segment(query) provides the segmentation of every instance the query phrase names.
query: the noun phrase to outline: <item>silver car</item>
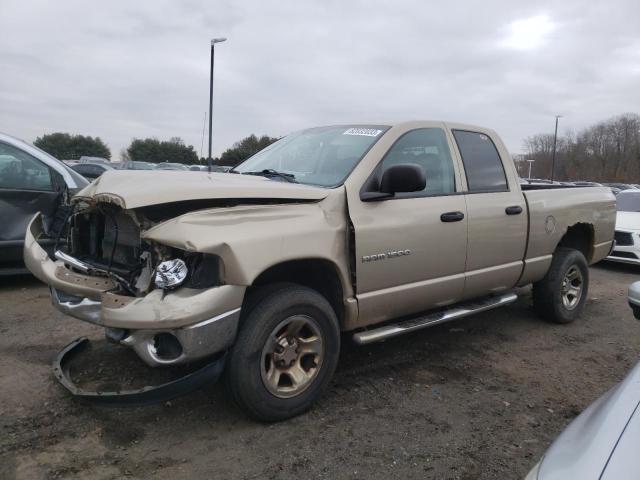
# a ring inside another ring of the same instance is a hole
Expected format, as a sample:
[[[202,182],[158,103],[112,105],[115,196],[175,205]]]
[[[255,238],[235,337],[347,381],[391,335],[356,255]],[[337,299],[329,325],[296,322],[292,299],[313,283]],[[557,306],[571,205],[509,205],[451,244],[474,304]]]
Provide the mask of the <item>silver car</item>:
[[[552,444],[540,461],[527,476],[525,480],[566,480],[571,479],[590,480],[614,480],[640,478],[640,363],[638,363],[623,381],[593,403],[575,419],[569,425]],[[636,318],[640,320],[640,282],[635,282],[629,289],[628,300]]]
[[[64,205],[67,199],[88,184],[87,180],[60,161],[36,147],[9,135],[0,132],[0,276],[28,273],[23,263],[23,247],[27,225],[36,212],[41,212],[49,228],[55,230],[56,219],[64,219]],[[45,245],[46,249],[52,249],[55,241],[51,239]]]

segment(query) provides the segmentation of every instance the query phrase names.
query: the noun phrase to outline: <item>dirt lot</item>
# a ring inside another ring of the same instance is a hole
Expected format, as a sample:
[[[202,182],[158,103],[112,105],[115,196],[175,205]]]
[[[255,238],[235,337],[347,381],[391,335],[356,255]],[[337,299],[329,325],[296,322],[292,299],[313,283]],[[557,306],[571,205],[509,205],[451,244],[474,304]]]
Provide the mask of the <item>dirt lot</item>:
[[[100,340],[102,332],[51,309],[47,289],[31,277],[0,279],[0,478],[215,478],[219,479],[306,478],[378,478],[501,479],[522,478],[564,426],[587,405],[625,376],[640,354],[640,324],[634,320],[626,303],[626,288],[640,272],[632,267],[604,265],[592,268],[592,285],[585,317],[569,326],[545,324],[530,309],[530,289],[522,289],[520,302],[503,309],[367,347],[355,347],[345,335],[341,363],[330,390],[310,413],[284,423],[265,426],[248,420],[226,397],[221,384],[159,406],[131,409],[101,409],[77,403],[54,380],[49,365],[57,350],[83,333]],[[107,373],[134,371],[140,362],[124,351],[87,366]]]

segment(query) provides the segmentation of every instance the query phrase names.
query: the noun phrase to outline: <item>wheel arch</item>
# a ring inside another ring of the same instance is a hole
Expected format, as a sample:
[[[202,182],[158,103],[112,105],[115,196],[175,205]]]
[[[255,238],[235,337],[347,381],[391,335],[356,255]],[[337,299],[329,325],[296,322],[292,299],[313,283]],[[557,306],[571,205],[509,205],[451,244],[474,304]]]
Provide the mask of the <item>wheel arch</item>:
[[[593,257],[595,232],[593,224],[588,223],[578,222],[568,227],[567,230],[556,246],[556,250],[561,247],[574,249],[580,251],[585,257],[588,263],[591,263]]]
[[[344,325],[346,310],[344,301],[345,295],[345,289],[340,274],[338,266],[330,260],[322,258],[305,258],[301,259],[290,260],[275,264],[267,268],[256,277],[245,294],[245,302],[250,302],[255,292],[269,285],[288,283],[292,283],[308,287],[318,292],[328,301],[336,314],[340,327]]]

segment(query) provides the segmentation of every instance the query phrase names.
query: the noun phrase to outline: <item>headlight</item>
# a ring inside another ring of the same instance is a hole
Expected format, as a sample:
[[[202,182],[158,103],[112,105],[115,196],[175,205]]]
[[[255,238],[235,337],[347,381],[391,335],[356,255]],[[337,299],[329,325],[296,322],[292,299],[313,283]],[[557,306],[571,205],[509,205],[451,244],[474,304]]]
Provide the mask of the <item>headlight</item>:
[[[187,267],[184,261],[180,259],[175,259],[161,262],[157,267],[155,277],[155,285],[161,289],[172,289],[177,287],[183,283],[187,277],[188,271]]]

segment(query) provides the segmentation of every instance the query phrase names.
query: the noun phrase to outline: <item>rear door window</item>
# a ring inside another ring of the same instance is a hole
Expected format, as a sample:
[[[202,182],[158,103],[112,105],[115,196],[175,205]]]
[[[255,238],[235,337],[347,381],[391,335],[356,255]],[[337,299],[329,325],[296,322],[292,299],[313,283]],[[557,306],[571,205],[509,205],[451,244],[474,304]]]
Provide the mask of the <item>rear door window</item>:
[[[469,192],[491,192],[508,191],[507,181],[503,165],[498,152],[493,142],[490,137],[482,133],[462,130],[453,130],[453,134],[462,157],[463,164],[465,170]]]

